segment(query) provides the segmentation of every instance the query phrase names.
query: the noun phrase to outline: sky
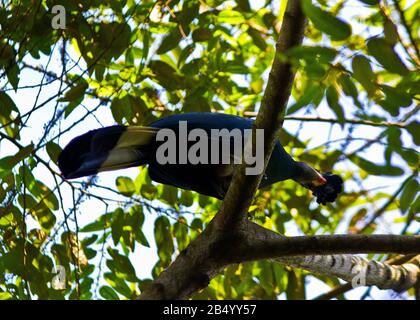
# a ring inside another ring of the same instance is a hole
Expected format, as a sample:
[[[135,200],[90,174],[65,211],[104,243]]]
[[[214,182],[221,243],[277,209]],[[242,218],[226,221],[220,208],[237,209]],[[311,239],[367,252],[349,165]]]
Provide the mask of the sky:
[[[154,243],[153,224],[157,214],[148,213],[142,230],[152,247],[148,248],[136,244],[136,251],[131,256],[131,260],[136,269],[139,278],[150,277],[150,273],[157,259],[157,251]],[[299,139],[304,140],[310,140],[309,147],[321,145],[330,139],[346,138],[348,131],[343,129],[338,125],[334,125],[331,132],[328,125],[312,122],[304,123],[303,129],[299,131]],[[12,90],[7,92],[16,104],[22,114],[31,109],[35,104],[35,97],[39,94],[37,104],[41,103],[57,93],[59,86],[57,81],[43,87],[42,91],[38,93],[38,88],[21,89],[16,93]],[[63,147],[73,138],[91,129],[115,124],[108,106],[102,106],[95,114],[96,118],[91,116],[61,137],[58,143]],[[50,121],[55,105],[55,100],[42,109],[42,112],[35,112],[28,121],[26,128],[22,130],[22,142],[25,146],[31,142],[37,143],[42,135],[43,126]],[[88,199],[81,204],[77,213],[79,227],[92,222],[108,208],[102,203],[94,199]],[[384,186],[383,191],[390,193],[398,188],[403,178],[388,178],[371,176],[362,184],[365,189]],[[139,168],[130,168],[122,171],[101,173],[98,177],[99,184],[115,188],[115,179],[120,175],[128,176],[134,179],[139,172]],[[400,230],[393,225],[393,219],[400,217],[398,211],[387,213],[377,232],[390,233],[396,233]],[[39,73],[25,68],[21,73],[19,86],[39,84],[43,76]],[[328,286],[311,277],[311,283],[308,287],[307,298],[312,298],[323,292],[328,291]],[[353,137],[374,137],[380,132],[377,128],[365,126],[359,126],[352,132]],[[39,164],[34,170],[35,177],[43,177],[43,181],[50,186],[55,185],[51,174]],[[62,70],[59,56],[56,49],[49,63],[48,70],[58,73]],[[0,141],[0,156],[3,157],[7,155],[16,153],[16,148],[8,142]],[[382,147],[374,146],[363,155],[368,159],[375,161],[380,153],[382,159]],[[45,66],[48,62],[48,57],[44,56],[39,60],[25,57],[25,62],[33,66],[41,65]],[[73,112],[66,120],[62,122],[61,129],[65,128],[81,117],[80,112]],[[333,118],[334,115],[323,101],[317,112],[325,118]],[[72,197],[70,188],[64,185],[63,190],[65,205],[68,208],[72,207]],[[298,131],[300,123],[295,121],[285,121],[284,128],[289,132],[294,133]],[[355,6],[351,5],[353,12],[344,13],[346,21],[352,21],[351,16],[359,12],[355,10],[361,10],[360,3],[353,0]],[[348,298],[358,299],[367,288],[358,288],[347,294]],[[118,199],[116,195],[103,190],[91,189],[92,193]],[[388,293],[374,288],[372,294],[377,299],[388,297]],[[287,231],[288,236],[299,235],[300,233],[291,223]],[[87,99],[83,102],[88,109],[94,108],[98,102]],[[346,191],[357,190],[361,187],[353,183],[346,183]],[[350,100],[344,100],[344,105],[348,113],[353,107]],[[56,127],[49,133],[47,141],[58,133],[58,128]],[[351,144],[348,151],[355,150],[360,144],[356,142]],[[61,220],[63,216],[62,211],[56,211],[57,219]],[[342,223],[339,232],[345,232],[347,223]],[[116,208],[116,204],[109,203],[108,212]],[[358,25],[352,22],[353,32],[357,32]],[[76,53],[70,50],[70,55],[76,58]],[[3,87],[4,79],[0,79],[0,87]],[[49,159],[44,150],[42,157]],[[252,1],[253,5],[257,6],[259,2]],[[406,134],[403,139],[410,139]],[[332,144],[331,148],[340,146]],[[108,245],[113,246],[112,240]],[[80,179],[77,181],[84,181],[87,179]],[[376,208],[372,204],[372,211]],[[121,196],[121,200],[127,199]],[[301,112],[295,115],[302,115]]]

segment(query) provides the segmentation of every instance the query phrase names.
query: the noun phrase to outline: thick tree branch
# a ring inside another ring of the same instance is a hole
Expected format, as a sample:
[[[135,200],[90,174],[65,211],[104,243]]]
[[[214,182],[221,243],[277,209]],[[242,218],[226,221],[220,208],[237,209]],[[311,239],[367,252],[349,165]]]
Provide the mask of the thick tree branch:
[[[291,90],[294,77],[294,73],[289,63],[280,59],[281,54],[293,47],[298,46],[302,42],[305,24],[305,19],[300,6],[300,1],[288,1],[279,37],[276,46],[276,55],[269,76],[267,85],[255,123],[255,128],[260,129],[264,129],[264,143],[265,165],[267,165],[276,141],[278,132],[283,122],[284,113]],[[245,175],[246,165],[244,162],[239,168],[233,176],[231,184],[220,212],[215,216],[215,223],[218,227],[226,230],[230,229],[236,225],[244,223],[246,217],[246,213],[261,179],[261,176],[249,175]]]
[[[335,287],[331,289],[331,290],[316,297],[312,300],[329,300],[337,297],[353,289],[352,283],[349,282]],[[416,257],[416,254],[413,254],[409,255],[405,255],[403,256],[399,255],[388,260],[383,263],[385,263],[389,265],[401,265],[406,263]]]
[[[331,252],[354,253],[383,252],[392,252],[403,253],[401,251],[419,254],[420,250],[420,236],[392,236],[386,235],[382,236],[374,235],[350,235],[314,237],[319,239],[315,244],[311,243],[313,237],[296,237],[284,242],[286,248],[279,250],[279,243],[287,238],[272,231],[250,222],[247,226],[244,239],[235,243],[235,251],[245,253],[251,259],[251,254],[246,250],[254,251],[254,258],[268,257],[267,247],[277,241],[276,249],[271,252],[273,258],[276,252],[284,256],[275,258],[275,261],[291,266],[302,268],[311,272],[325,275],[338,277],[355,285],[375,285],[382,289],[392,289],[398,291],[403,291],[413,286],[420,281],[420,255],[400,266],[388,265],[394,262],[384,263],[370,260],[349,254],[319,255],[318,253],[327,253],[334,245],[330,242],[339,241],[347,248],[336,248]],[[306,256],[289,256],[289,246],[294,246],[290,250],[298,253],[309,254]],[[257,250],[261,249],[260,245],[265,242],[265,254]],[[362,237],[369,244],[361,244]],[[226,252],[227,257],[231,257],[233,252]],[[242,260],[247,260],[246,256],[241,256]],[[357,246],[360,248],[355,251],[353,246]],[[356,241],[352,243],[351,237]],[[320,237],[324,239],[319,241]]]
[[[405,254],[420,253],[420,236],[386,235],[374,235],[355,234],[351,235],[333,235],[311,236],[285,237],[270,240],[254,241],[247,244],[247,250],[244,256],[240,257],[241,261],[263,259],[279,257],[307,255],[347,254],[368,253],[394,253]]]
[[[207,286],[209,281],[227,264],[217,257],[221,250],[220,246],[229,242],[230,231],[234,231],[246,223],[246,213],[260,181],[260,176],[245,175],[245,163],[235,173],[221,209],[211,223],[197,239],[182,253],[176,259],[141,295],[140,299],[177,299],[186,297],[198,290]],[[281,126],[284,112],[291,90],[294,74],[289,63],[280,61],[279,54],[301,43],[303,36],[305,21],[300,5],[300,1],[292,0],[288,2],[279,37],[276,47],[276,56],[270,73],[266,90],[261,105],[260,112],[256,121],[256,128],[264,128],[264,138],[265,164],[267,164],[276,140],[277,133]]]
[[[286,262],[280,261],[289,265],[302,268],[315,273],[338,277],[351,283],[352,287],[359,286],[371,286],[375,285],[381,289],[391,289],[399,292],[404,291],[411,287],[415,286],[419,281],[420,277],[420,267],[419,258],[399,266],[397,265],[391,265],[373,260],[371,261],[361,257],[352,255],[343,255],[312,256],[306,257],[305,261],[296,261],[294,262],[290,260]]]

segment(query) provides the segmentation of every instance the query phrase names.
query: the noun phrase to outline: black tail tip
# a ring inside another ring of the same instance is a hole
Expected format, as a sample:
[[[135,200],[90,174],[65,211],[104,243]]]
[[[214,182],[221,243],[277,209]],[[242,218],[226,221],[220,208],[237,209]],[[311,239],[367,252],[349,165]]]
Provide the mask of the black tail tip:
[[[313,193],[317,198],[316,200],[318,204],[322,204],[324,205],[328,202],[334,202],[336,199],[339,193],[343,192],[343,179],[338,175],[330,173],[332,172],[328,172],[321,175],[327,180],[327,183],[321,186],[314,188]]]

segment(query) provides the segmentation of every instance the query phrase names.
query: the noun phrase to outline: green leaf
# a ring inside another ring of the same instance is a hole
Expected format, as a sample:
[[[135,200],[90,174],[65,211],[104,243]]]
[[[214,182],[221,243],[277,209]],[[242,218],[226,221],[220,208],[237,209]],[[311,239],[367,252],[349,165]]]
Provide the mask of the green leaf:
[[[305,14],[311,21],[316,28],[321,31],[329,35],[332,40],[344,40],[351,35],[351,29],[350,25],[335,16],[329,12],[325,11],[318,7],[313,5],[311,0],[302,0],[302,8]]]
[[[245,18],[244,17],[240,12],[232,10],[224,10],[220,11],[217,18],[219,24],[220,23],[225,23],[234,25],[237,24],[241,24],[245,22]]]
[[[182,86],[183,82],[183,78],[178,74],[174,68],[167,63],[163,61],[158,60],[154,60],[149,63],[150,70],[152,70],[157,81],[164,87],[168,90],[175,90]]]
[[[9,82],[12,86],[15,91],[17,90],[19,81],[20,80],[19,76],[20,70],[16,62],[15,61],[11,61],[12,64],[6,69],[6,74]]]
[[[381,85],[382,90],[385,94],[385,99],[380,101],[380,105],[386,110],[393,116],[398,116],[400,107],[407,107],[411,105],[412,101],[411,97],[408,93],[402,92],[396,88],[389,86],[385,85]]]
[[[126,111],[130,111],[128,100],[123,98],[121,99],[117,97],[116,97],[112,100],[111,105],[111,109],[112,115],[116,122],[120,124],[124,123],[123,122],[123,119],[125,116]]]
[[[394,127],[390,127],[386,130],[389,146],[395,149],[401,148],[401,130],[398,128]]]
[[[36,180],[29,184],[28,188],[33,195],[40,201],[43,201],[50,209],[57,210],[59,209],[59,203],[57,198],[53,192],[42,182],[38,180]]]
[[[83,100],[84,96],[82,96],[77,99],[70,101],[66,107],[65,108],[64,117],[67,118],[71,113]]]
[[[343,108],[342,107],[339,103],[339,96],[334,86],[331,86],[327,88],[326,95],[327,102],[330,108],[335,114],[338,120],[342,127],[344,126],[344,120],[345,120]]]
[[[160,195],[162,200],[167,203],[173,206],[177,203],[178,199],[178,190],[177,188],[170,185],[168,185],[164,184],[163,186],[162,184],[162,191]]]
[[[399,39],[398,31],[396,26],[390,19],[386,19],[385,23],[384,24],[384,33],[386,41],[391,45],[394,45],[398,43]]]
[[[196,45],[193,43],[188,45],[184,48],[183,48],[178,58],[177,67],[179,68],[184,65],[184,64],[187,59],[195,49]]]
[[[249,35],[252,39],[255,45],[262,51],[266,51],[268,45],[263,37],[260,32],[255,29],[251,27],[249,28],[248,29],[248,33]]]
[[[200,7],[200,1],[194,0],[190,0],[188,1],[184,1],[183,4],[181,12],[178,16],[178,20],[182,23],[182,26],[184,30],[188,35],[189,31],[189,25],[198,15]]]
[[[406,128],[409,132],[411,135],[413,140],[416,145],[420,145],[420,124],[417,120],[410,122],[406,127]]]
[[[135,190],[135,186],[134,181],[130,178],[125,176],[121,176],[116,179],[116,185],[119,192],[124,195],[128,197],[130,197],[134,194]]]
[[[118,244],[123,233],[123,229],[125,224],[124,217],[124,212],[121,208],[117,208],[114,212],[113,214],[111,228],[111,233],[114,244],[114,246]]]
[[[46,230],[49,230],[55,225],[56,219],[54,215],[51,211],[45,204],[44,202],[40,202],[36,201],[33,197],[28,194],[23,195],[19,195],[18,200],[19,204],[22,208],[26,208],[31,215],[37,220],[42,228]]]
[[[115,274],[107,272],[104,275],[105,280],[119,293],[124,296],[124,297],[129,298],[132,296],[132,292],[127,284],[124,280],[118,278]]]
[[[107,266],[122,279],[132,282],[136,282],[138,280],[136,276],[134,268],[127,256],[121,255],[117,250],[113,249],[108,249],[108,253],[109,253],[112,259],[106,262]]]
[[[353,77],[365,88],[369,95],[373,95],[377,88],[376,81],[376,76],[372,70],[369,60],[365,56],[359,55],[354,57],[352,61]]]
[[[63,98],[59,99],[59,101],[74,101],[79,99],[83,97],[87,88],[88,88],[88,83],[84,80],[83,80],[66,92]]]
[[[7,43],[2,43],[4,42],[0,43],[0,64],[3,64],[5,67],[9,63],[11,62],[9,61],[15,58],[15,51],[13,47]]]
[[[239,11],[250,12],[251,12],[251,7],[249,1],[250,0],[238,0],[234,1],[237,3],[237,8],[241,10]]]
[[[194,197],[192,192],[188,190],[183,190],[181,194],[180,201],[183,206],[189,207],[193,205],[194,203]]]
[[[29,156],[34,150],[34,146],[31,142],[31,144],[19,150],[15,155],[8,157],[8,163],[7,168],[11,169],[12,168],[17,164]],[[1,168],[1,164],[0,166]]]
[[[46,145],[46,149],[49,156],[51,160],[55,163],[57,163],[58,157],[60,154],[62,150],[60,146],[54,142],[53,141],[49,141]]]
[[[407,93],[399,90],[397,88],[385,85],[381,85],[383,91],[386,95],[386,99],[391,103],[400,107],[407,107],[411,105],[412,104],[412,100],[411,96]]]
[[[207,28],[199,28],[195,30],[194,30],[192,34],[192,38],[194,42],[204,42],[209,40],[212,38],[213,32]]]
[[[418,194],[419,190],[419,185],[418,181],[414,178],[407,183],[402,192],[400,198],[400,209],[402,213],[405,213],[413,202],[414,198]]]
[[[182,37],[178,29],[175,29],[169,33],[162,41],[159,47],[156,52],[161,55],[173,49],[178,46],[180,41],[181,41]]]
[[[0,300],[8,300],[13,298],[12,294],[8,292],[0,292]]]
[[[111,226],[111,222],[112,214],[114,213],[105,213],[107,214],[102,214],[97,220],[87,225],[80,229],[80,232],[91,232],[102,231],[110,227]]]
[[[370,5],[370,6],[379,4],[380,0],[358,0],[368,5]]]
[[[173,232],[175,237],[177,241],[178,249],[180,251],[184,250],[187,247],[188,243],[188,228],[186,219],[183,217],[179,217],[178,221],[174,224],[173,228]]]
[[[5,92],[0,92],[0,114],[7,118],[9,118],[10,115],[12,111],[18,112],[19,111],[15,104],[8,94]]]
[[[174,246],[171,231],[170,223],[167,217],[161,216],[155,220],[154,234],[157,247],[158,251],[158,255],[163,265],[166,266],[171,262],[171,258],[174,251]]]
[[[320,101],[324,94],[324,87],[316,84],[312,84],[304,90],[303,89],[303,94],[297,101],[294,105],[290,106],[287,110],[287,115],[293,114],[295,112],[299,110],[303,107],[312,103],[316,106],[318,105]]]
[[[370,40],[367,44],[368,52],[386,69],[391,72],[399,74],[403,76],[408,74],[410,72],[397,54],[394,50],[391,44],[390,44],[383,38],[375,38]]]
[[[119,300],[118,294],[110,287],[108,286],[102,286],[101,288],[100,286],[99,292],[104,299],[109,300]]]
[[[339,84],[343,90],[344,93],[348,96],[353,98],[353,102],[359,107],[361,108],[362,106],[359,100],[358,99],[358,91],[355,85],[351,79],[347,74],[343,74],[339,77],[338,82]]]
[[[365,208],[361,208],[353,215],[349,223],[348,229],[350,230],[348,231],[352,231],[353,228],[357,226],[356,225],[358,222],[363,220],[368,213],[368,210]]]
[[[286,54],[289,56],[300,59],[303,59],[311,63],[321,63],[326,64],[332,62],[338,54],[337,50],[330,47],[320,46],[308,46],[297,46],[292,48],[288,50]]]
[[[286,295],[288,300],[305,300],[305,278],[301,271],[299,270],[295,270],[291,269],[293,270],[288,271],[288,282],[286,291]]]
[[[416,213],[420,212],[420,194],[414,201],[411,207],[411,211],[415,213]]]

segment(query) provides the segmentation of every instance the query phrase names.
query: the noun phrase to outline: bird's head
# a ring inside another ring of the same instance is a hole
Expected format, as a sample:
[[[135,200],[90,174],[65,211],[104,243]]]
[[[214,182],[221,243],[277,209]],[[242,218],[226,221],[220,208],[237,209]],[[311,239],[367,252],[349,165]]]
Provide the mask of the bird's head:
[[[322,175],[322,174],[312,167],[306,163],[304,162],[298,162],[299,170],[299,172],[295,178],[295,180],[301,184],[305,187],[311,190],[313,190],[317,187],[324,185],[328,182],[327,181]]]
[[[325,173],[321,173],[307,164],[303,162],[299,162],[299,174],[295,178],[295,180],[313,192],[313,195],[317,198],[316,201],[320,204],[324,204],[324,205],[328,202],[334,202],[339,194],[343,191],[343,181],[341,177],[335,174],[329,172]]]

